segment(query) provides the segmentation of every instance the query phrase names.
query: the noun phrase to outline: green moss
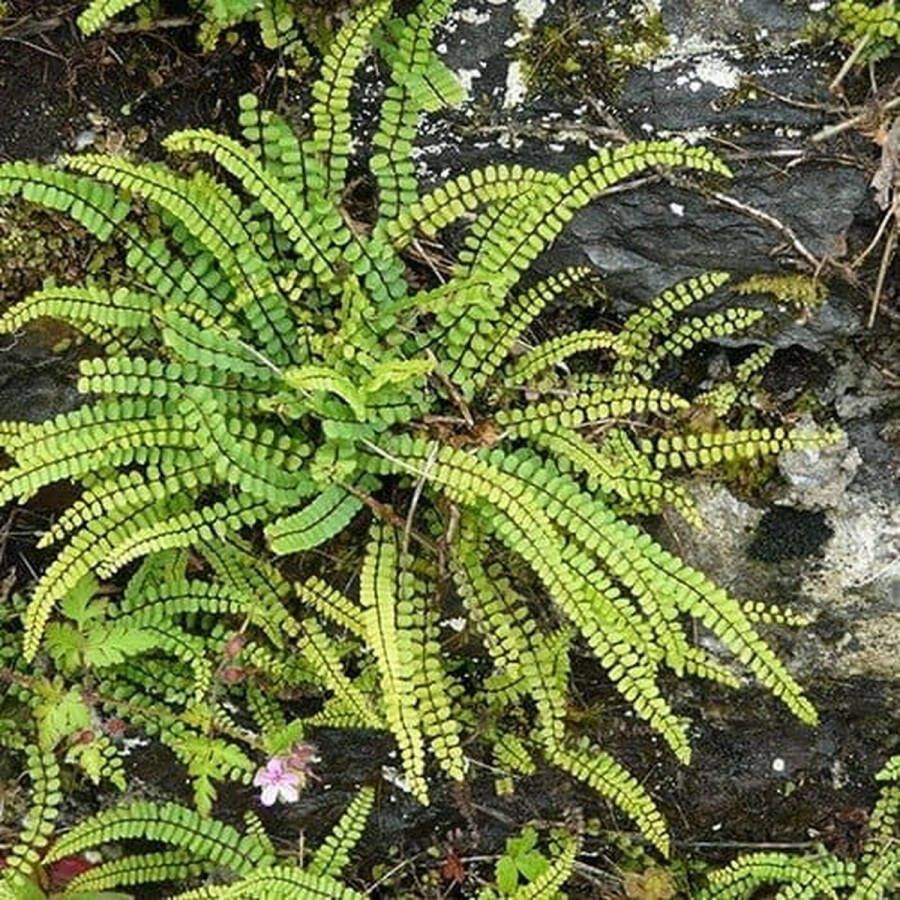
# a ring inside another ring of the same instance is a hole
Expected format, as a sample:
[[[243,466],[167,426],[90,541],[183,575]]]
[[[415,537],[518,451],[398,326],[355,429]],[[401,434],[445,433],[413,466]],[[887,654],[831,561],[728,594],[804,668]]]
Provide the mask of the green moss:
[[[520,46],[520,57],[529,89],[536,92],[547,91],[562,92],[569,98],[578,101],[599,95],[610,97],[618,93],[629,71],[654,59],[667,48],[669,41],[660,12],[647,8],[637,13],[627,12],[610,25],[609,20],[601,20],[597,12],[587,12],[570,0],[553,17],[540,22]]]
[[[743,295],[764,294],[773,297],[780,303],[794,306],[801,315],[804,320],[828,299],[828,288],[817,278],[800,273],[761,273],[752,276],[735,286],[736,293]]]

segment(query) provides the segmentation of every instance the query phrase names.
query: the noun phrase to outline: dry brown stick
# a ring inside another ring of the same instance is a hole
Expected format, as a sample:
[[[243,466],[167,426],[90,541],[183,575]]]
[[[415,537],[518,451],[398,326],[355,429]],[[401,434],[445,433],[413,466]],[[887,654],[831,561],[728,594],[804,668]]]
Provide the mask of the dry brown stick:
[[[830,84],[828,89],[832,93],[836,92],[841,83],[864,50],[868,45],[871,39],[871,33],[866,33],[856,45],[850,55],[844,63],[838,73]]]
[[[820,269],[823,262],[805,246],[791,227],[771,214],[742,202],[731,196],[720,192],[714,191],[709,193],[710,197],[723,205],[728,207],[770,226],[786,237],[797,252],[815,269]]]
[[[341,483],[342,487],[366,505],[376,516],[394,527],[399,531],[405,532],[406,526],[406,520],[389,505],[381,502],[365,492],[348,483]],[[409,536],[436,556],[440,553],[437,544],[415,530],[410,528]]]
[[[888,237],[882,257],[878,275],[875,286],[868,320],[867,327],[872,328],[876,318],[881,295],[883,290],[891,260],[893,257],[897,241],[898,229],[894,228]]]
[[[864,110],[864,111],[850,118],[824,128],[810,137],[810,143],[819,143],[829,139],[866,121],[871,116],[871,110]],[[895,97],[877,108],[882,112],[887,112],[900,107],[900,97]]]
[[[853,268],[859,267],[881,240],[892,219],[897,216],[900,222],[900,210],[893,208],[889,208],[886,212],[873,238],[864,250],[855,258],[851,264]]]

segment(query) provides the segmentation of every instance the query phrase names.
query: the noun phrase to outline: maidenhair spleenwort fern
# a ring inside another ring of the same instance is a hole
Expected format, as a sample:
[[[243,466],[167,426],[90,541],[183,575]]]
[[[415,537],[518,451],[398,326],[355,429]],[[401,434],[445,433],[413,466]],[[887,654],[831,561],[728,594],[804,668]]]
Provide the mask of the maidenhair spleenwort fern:
[[[366,787],[358,793],[326,839],[303,865],[281,862],[257,818],[249,813],[244,833],[227,823],[204,817],[181,804],[138,801],[117,805],[83,820],[56,840],[48,852],[40,853],[48,841],[59,800],[59,772],[52,757],[33,748],[28,751],[34,794],[31,811],[13,858],[0,879],[0,900],[23,900],[45,896],[30,878],[38,862],[47,866],[113,842],[139,840],[144,846],[141,852],[118,853],[70,879],[63,891],[51,894],[57,900],[130,895],[105,893],[115,889],[168,884],[200,884],[195,888],[165,894],[172,897],[211,900],[225,898],[288,900],[361,900],[365,895],[340,881],[350,853],[360,839],[375,798],[372,789]],[[151,844],[160,845],[160,849],[146,849]]]
[[[868,836],[859,861],[845,860],[823,850],[816,854],[802,856],[779,852],[762,852],[742,855],[728,866],[709,875],[707,887],[699,894],[698,900],[749,900],[762,888],[780,887],[777,897],[793,900],[817,900],[844,897],[854,900],[881,900],[896,896],[900,888],[900,756],[892,757],[875,777],[884,784],[868,824]]]
[[[0,423],[0,442],[12,463],[0,473],[0,503],[27,499],[52,482],[74,481],[83,491],[43,538],[62,547],[36,586],[25,614],[24,659],[36,659],[64,601],[87,576],[108,578],[146,555],[209,547],[263,531],[272,550],[283,556],[327,547],[349,527],[370,529],[357,591],[314,578],[297,587],[308,625],[290,632],[286,617],[254,620],[285,639],[324,677],[331,695],[319,720],[341,725],[386,725],[396,738],[409,790],[427,803],[431,759],[453,780],[465,777],[467,742],[478,736],[519,757],[542,758],[583,780],[624,809],[663,853],[669,848],[664,824],[646,789],[569,721],[569,658],[588,652],[626,700],[686,763],[690,755],[686,722],[672,709],[662,687],[665,670],[737,685],[735,671],[693,640],[695,626],[704,628],[802,721],[815,722],[815,710],[757,630],[756,621],[794,622],[789,612],[748,608],[655,541],[629,518],[673,507],[695,522],[699,516],[674,472],[826,445],[834,434],[747,426],[734,408],[741,386],[720,389],[708,407],[686,399],[659,372],[700,341],[746,329],[762,314],[748,307],[689,317],[687,309],[725,284],[726,273],[701,274],[672,287],[613,331],[594,330],[530,345],[530,323],[590,272],[579,267],[523,284],[530,267],[578,211],[615,184],[658,166],[687,169],[709,178],[728,178],[728,169],[708,150],[667,141],[641,142],[599,151],[564,174],[492,164],[422,192],[410,157],[418,118],[463,98],[462,89],[431,48],[432,32],[451,6],[449,0],[426,0],[403,18],[392,18],[389,0],[373,0],[332,40],[312,95],[310,134],[296,136],[283,119],[245,96],[240,107],[246,143],[202,129],[177,132],[164,142],[171,153],[211,157],[215,175],[99,154],[68,157],[59,169],[22,163],[0,165],[0,191],[65,213],[101,239],[120,242],[127,265],[124,282],[47,288],[19,302],[0,319],[2,332],[50,315],[85,331],[106,352],[81,363],[82,407],[43,423]],[[364,225],[341,209],[346,177],[354,171],[349,88],[375,28],[390,77],[369,163],[378,208]],[[154,630],[150,641],[193,666],[188,688],[200,703],[215,682],[202,637],[171,625]],[[468,227],[452,273],[429,283],[412,253],[418,238],[460,221]],[[493,671],[474,691],[463,691],[454,669],[481,652]],[[333,636],[341,631],[371,672],[364,684],[351,681]],[[445,618],[464,612],[467,649],[449,654]],[[148,235],[128,213],[133,206],[154,211],[166,227],[165,237]],[[525,706],[532,727],[518,733],[505,714]],[[224,598],[196,600],[208,612],[231,610]],[[473,730],[488,711],[497,727]],[[593,353],[591,368],[568,362]]]
[[[197,12],[202,19],[197,36],[201,47],[208,51],[214,48],[223,32],[245,22],[255,22],[259,27],[263,43],[268,49],[278,48],[291,56],[299,66],[307,66],[311,60],[307,43],[322,45],[329,32],[326,26],[330,12],[334,12],[311,0],[191,0],[189,7]],[[106,27],[117,17],[141,4],[141,0],[90,0],[78,17],[78,25],[84,34],[91,35]],[[344,0],[331,6],[345,11],[361,4],[360,0]]]

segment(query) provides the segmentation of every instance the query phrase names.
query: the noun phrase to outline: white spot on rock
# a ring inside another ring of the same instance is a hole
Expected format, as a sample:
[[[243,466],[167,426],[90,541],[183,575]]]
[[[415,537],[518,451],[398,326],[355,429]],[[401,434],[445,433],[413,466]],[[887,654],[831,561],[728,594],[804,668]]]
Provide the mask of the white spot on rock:
[[[456,71],[456,75],[465,90],[467,94],[471,94],[474,81],[482,76],[481,70],[477,69],[460,69]]]
[[[520,60],[515,60],[510,63],[507,71],[506,86],[506,90],[503,105],[504,108],[512,108],[518,106],[525,98],[527,94],[527,85],[525,81],[522,64]]]
[[[694,77],[700,81],[717,86],[725,90],[733,90],[740,85],[741,71],[724,58],[716,56],[707,56],[696,63],[694,69]]]

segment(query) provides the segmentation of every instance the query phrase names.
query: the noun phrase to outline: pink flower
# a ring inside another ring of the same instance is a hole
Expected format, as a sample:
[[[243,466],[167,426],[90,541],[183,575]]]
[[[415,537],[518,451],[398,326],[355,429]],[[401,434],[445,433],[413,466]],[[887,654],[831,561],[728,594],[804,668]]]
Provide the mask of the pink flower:
[[[271,806],[279,800],[290,803],[297,802],[299,795],[298,787],[300,782],[300,778],[297,773],[288,768],[284,759],[276,757],[269,760],[265,767],[257,772],[254,778],[253,785],[262,788],[261,795],[261,803],[266,806]]]

